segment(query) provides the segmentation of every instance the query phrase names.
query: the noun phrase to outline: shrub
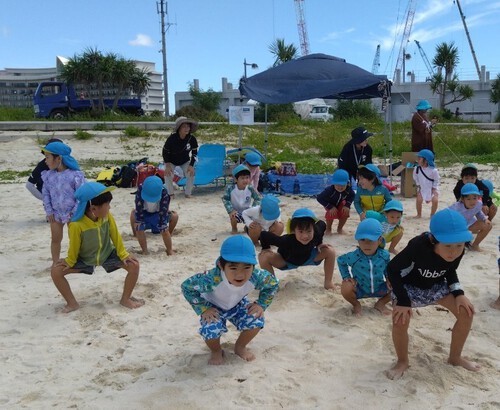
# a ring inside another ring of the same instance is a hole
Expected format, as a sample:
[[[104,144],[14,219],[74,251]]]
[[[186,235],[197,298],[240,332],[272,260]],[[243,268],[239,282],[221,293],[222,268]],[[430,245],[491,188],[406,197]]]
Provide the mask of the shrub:
[[[128,126],[123,132],[126,136],[130,138],[141,137],[145,137],[149,136],[149,132],[135,126]]]

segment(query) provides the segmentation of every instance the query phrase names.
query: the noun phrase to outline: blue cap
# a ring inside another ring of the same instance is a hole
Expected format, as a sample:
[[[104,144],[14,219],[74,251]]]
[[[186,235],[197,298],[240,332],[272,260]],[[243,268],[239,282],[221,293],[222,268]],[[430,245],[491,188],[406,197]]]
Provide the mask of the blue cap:
[[[349,176],[348,172],[342,169],[338,169],[333,173],[332,180],[332,184],[335,185],[347,185],[349,181]]]
[[[232,173],[233,177],[236,177],[237,174],[243,171],[248,171],[249,174],[250,172],[249,168],[242,164],[240,164],[233,169]]]
[[[489,180],[482,180],[483,184],[486,186],[489,191],[490,196],[492,195],[494,191],[494,187],[492,182]]]
[[[383,229],[381,224],[378,220],[371,218],[367,218],[360,222],[356,230],[355,235],[355,240],[360,240],[364,239],[372,241],[377,241],[383,234]]]
[[[473,235],[468,229],[466,220],[459,212],[447,208],[436,213],[430,220],[430,229],[431,233],[440,243],[447,244],[467,242],[473,240]]]
[[[383,209],[383,212],[386,212],[392,210],[403,212],[403,206],[401,202],[397,200],[391,200],[386,203]]]
[[[292,215],[292,219],[301,218],[310,218],[314,220],[315,221],[319,220],[318,219],[312,210],[311,210],[307,208],[299,208],[301,209],[297,209]]]
[[[220,252],[220,256],[225,260],[229,262],[235,262],[246,263],[250,264],[255,265],[257,264],[255,248],[252,242],[248,237],[241,235],[235,235],[226,239],[222,244]]]
[[[113,186],[106,187],[106,186],[98,182],[87,182],[83,184],[75,191],[74,196],[78,203],[77,209],[71,220],[73,222],[80,220],[84,215],[86,207],[88,202],[94,198],[106,192],[110,192],[116,188]]]
[[[365,168],[369,170],[370,172],[374,173],[376,178],[380,181],[381,173],[379,168],[373,164],[368,164],[364,165],[360,165],[359,168]]]
[[[432,109],[432,107],[427,100],[420,100],[416,107],[417,110],[427,110]]]
[[[47,144],[43,149],[42,147],[42,152],[46,152],[57,155],[61,156],[63,164],[68,168],[74,170],[81,170],[76,159],[71,156],[71,148],[67,145],[60,141],[56,141]]]
[[[480,196],[481,195],[478,188],[475,184],[471,183],[466,183],[461,189],[461,194],[462,196],[471,195],[476,195]]]
[[[261,202],[261,209],[263,218],[268,221],[275,220],[280,216],[280,209],[279,204],[280,200],[276,196],[272,195],[265,195]]]
[[[421,157],[425,159],[430,167],[435,167],[434,159],[435,157],[433,152],[427,149],[422,149],[417,153],[417,157]]]
[[[250,165],[254,166],[258,166],[262,165],[261,157],[256,153],[252,152],[250,152],[245,155],[245,161]]]
[[[144,181],[142,185],[141,198],[146,201],[154,203],[159,201],[161,197],[163,186],[163,181],[157,176],[148,176]]]

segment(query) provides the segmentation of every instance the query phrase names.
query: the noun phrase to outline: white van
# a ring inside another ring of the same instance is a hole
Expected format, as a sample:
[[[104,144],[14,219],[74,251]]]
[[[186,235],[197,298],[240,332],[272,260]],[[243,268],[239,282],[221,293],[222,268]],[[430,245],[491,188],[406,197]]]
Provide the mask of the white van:
[[[313,106],[310,113],[308,114],[307,119],[320,120],[325,121],[325,122],[333,119],[333,115],[329,113],[329,109],[332,107],[328,105],[316,105],[314,106]]]

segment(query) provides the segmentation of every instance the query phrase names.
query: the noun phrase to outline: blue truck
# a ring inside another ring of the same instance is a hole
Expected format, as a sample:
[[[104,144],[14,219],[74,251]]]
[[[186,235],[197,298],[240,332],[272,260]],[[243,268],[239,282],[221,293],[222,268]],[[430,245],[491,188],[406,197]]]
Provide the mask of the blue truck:
[[[100,101],[96,98],[92,99],[86,97],[83,91],[77,95],[75,89],[72,85],[59,81],[53,81],[49,82],[40,82],[33,97],[33,104],[36,118],[42,118],[65,119],[72,113],[76,113],[90,111],[93,106],[97,107]],[[119,99],[117,107],[119,111],[135,115],[143,115],[144,113],[141,107],[141,99],[136,97],[127,98]],[[104,106],[111,109],[115,98],[104,98]]]

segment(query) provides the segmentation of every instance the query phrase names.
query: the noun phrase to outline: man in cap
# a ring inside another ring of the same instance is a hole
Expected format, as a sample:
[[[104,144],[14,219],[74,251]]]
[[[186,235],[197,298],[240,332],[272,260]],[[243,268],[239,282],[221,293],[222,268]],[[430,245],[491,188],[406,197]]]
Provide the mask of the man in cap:
[[[366,140],[375,134],[369,132],[363,127],[357,127],[351,131],[351,140],[345,144],[338,159],[338,168],[346,170],[349,174],[351,182],[356,180],[358,166],[372,163],[372,149]]]

